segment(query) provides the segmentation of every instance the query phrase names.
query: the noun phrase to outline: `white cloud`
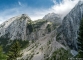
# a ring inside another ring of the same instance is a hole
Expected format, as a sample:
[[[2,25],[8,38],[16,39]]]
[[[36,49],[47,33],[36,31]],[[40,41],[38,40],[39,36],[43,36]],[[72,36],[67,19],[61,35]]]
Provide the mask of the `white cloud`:
[[[63,0],[59,3],[56,2],[56,0],[52,0],[54,3],[54,5],[48,9],[43,9],[43,12],[41,9],[40,12],[35,11],[36,14],[40,16],[38,17],[42,17],[47,14],[50,13],[55,12],[53,13],[59,14],[63,17],[62,18],[70,12],[73,7],[74,9],[74,7],[78,2],[80,0]],[[35,16],[34,15],[34,17],[35,17]],[[33,17],[33,19],[34,19],[34,18]]]
[[[21,6],[19,8],[19,6],[11,8],[12,9],[7,9],[2,12],[0,12],[0,14],[2,14],[0,17],[0,23],[1,23],[6,20],[14,16],[16,16],[22,14],[28,14],[28,16],[30,16],[32,20],[35,20],[43,18],[44,16],[45,15],[49,13],[56,12],[54,13],[61,14],[63,16],[64,16],[68,13],[69,13],[70,10],[76,5],[79,0],[64,0],[61,2],[59,3],[61,4],[56,3],[56,0],[53,0],[53,1],[55,4],[51,7],[47,9],[43,8],[39,9],[33,8],[28,7],[27,5],[22,3],[23,2],[19,2],[17,3]]]
[[[52,9],[56,12],[54,13],[60,14],[64,16],[69,13],[72,8],[77,4],[79,0],[64,0],[61,2],[60,3],[60,4],[55,3],[55,0],[52,1],[56,4],[53,6],[52,5]]]

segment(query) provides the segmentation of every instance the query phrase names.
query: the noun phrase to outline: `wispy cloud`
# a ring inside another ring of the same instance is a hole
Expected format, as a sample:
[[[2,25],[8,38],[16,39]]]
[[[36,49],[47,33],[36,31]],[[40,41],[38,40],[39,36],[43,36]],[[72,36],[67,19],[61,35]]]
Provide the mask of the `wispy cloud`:
[[[18,3],[21,7],[22,5],[20,1],[19,0]]]
[[[40,8],[36,9],[38,8],[32,8],[21,2],[19,0],[18,3],[20,6],[19,8],[19,6],[15,7],[10,8],[12,9],[7,9],[2,12],[0,12],[0,14],[2,14],[0,17],[0,23],[1,23],[6,20],[14,16],[15,16],[25,13],[23,14],[27,14],[32,18],[30,19],[35,20],[43,18],[44,16],[45,15],[49,13],[50,13],[54,12],[63,16],[64,16],[69,13],[70,10],[76,5],[79,0],[62,0],[59,4],[55,1],[57,0],[52,0],[54,3],[55,4],[51,7],[47,9],[46,7],[46,9],[44,8],[38,9]]]
[[[56,12],[54,13],[61,14],[63,16],[64,16],[70,12],[73,7],[77,4],[79,0],[62,0],[62,3],[61,1],[59,5],[56,1],[57,0],[53,0],[53,1],[55,4],[56,5],[52,6],[52,9]]]

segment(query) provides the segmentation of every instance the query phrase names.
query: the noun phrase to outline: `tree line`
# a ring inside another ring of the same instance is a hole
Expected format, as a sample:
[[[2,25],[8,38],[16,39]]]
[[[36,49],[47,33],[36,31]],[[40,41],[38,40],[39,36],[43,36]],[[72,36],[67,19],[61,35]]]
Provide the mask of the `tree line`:
[[[11,47],[10,48],[7,54],[4,53],[1,45],[0,48],[0,60],[17,60],[17,57],[19,57],[23,54],[20,54],[21,47],[20,43],[16,40],[15,41]]]

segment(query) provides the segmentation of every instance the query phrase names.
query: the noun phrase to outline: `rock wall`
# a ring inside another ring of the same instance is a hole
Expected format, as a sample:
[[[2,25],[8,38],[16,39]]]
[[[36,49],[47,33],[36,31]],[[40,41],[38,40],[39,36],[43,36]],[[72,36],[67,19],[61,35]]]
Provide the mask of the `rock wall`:
[[[62,21],[62,25],[57,30],[58,33],[57,33],[59,36],[56,37],[59,38],[58,41],[62,40],[62,42],[61,43],[64,43],[64,45],[68,45],[71,49],[74,49],[77,50],[77,38],[78,38],[79,26],[80,26],[80,22],[83,17],[83,1],[79,1],[77,5],[70,12],[68,15],[64,17],[63,21]],[[65,40],[65,42],[63,40]],[[65,42],[67,42],[65,43]],[[66,44],[67,43],[67,44]]]

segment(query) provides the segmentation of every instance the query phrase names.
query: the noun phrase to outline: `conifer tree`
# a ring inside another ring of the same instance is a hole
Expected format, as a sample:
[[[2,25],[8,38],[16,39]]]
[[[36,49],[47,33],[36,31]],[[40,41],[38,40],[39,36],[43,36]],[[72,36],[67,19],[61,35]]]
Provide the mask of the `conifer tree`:
[[[78,43],[79,53],[79,57],[82,58],[83,58],[83,20],[82,18],[79,29],[79,33],[78,36],[79,34],[78,39]]]
[[[15,41],[12,46],[11,46],[9,51],[8,54],[8,59],[6,60],[16,60],[17,58],[17,57],[21,56],[20,51],[20,47],[21,47],[19,42],[16,40]]]
[[[3,53],[3,50],[1,46],[0,47],[0,60],[7,60],[7,56]]]

